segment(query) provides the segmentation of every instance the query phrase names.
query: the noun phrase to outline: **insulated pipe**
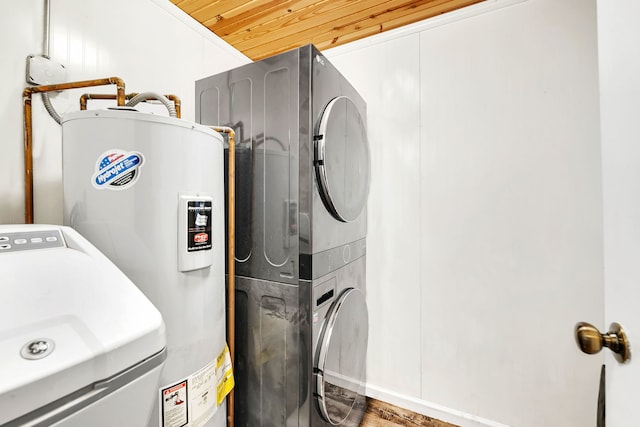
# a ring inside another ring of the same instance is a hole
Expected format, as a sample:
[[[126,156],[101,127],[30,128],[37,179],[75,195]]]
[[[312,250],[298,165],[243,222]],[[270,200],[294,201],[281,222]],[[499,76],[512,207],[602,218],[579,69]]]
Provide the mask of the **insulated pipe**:
[[[227,337],[232,365],[234,367],[235,337],[235,133],[232,128],[228,127],[210,126],[211,129],[217,132],[228,134],[229,145],[228,166],[228,272],[227,303]],[[227,406],[227,426],[234,427],[234,390],[231,390],[228,396]]]
[[[169,94],[164,96],[174,103],[174,104],[176,115],[177,118],[181,118],[181,101],[179,97],[175,95]]]
[[[80,104],[80,110],[87,110],[87,101],[92,99],[99,100],[105,100],[116,99],[115,95],[111,94],[96,94],[86,93],[81,96],[79,100]],[[171,94],[166,94],[165,97],[173,102],[176,114],[176,118],[181,118],[181,101],[179,97],[175,95]],[[135,97],[138,93],[131,93],[125,95],[125,99],[129,100]],[[153,98],[149,98],[148,100],[153,100]]]
[[[126,106],[133,107],[139,103],[148,100],[152,99],[160,101],[167,109],[169,113],[170,117],[176,117],[176,111],[174,106],[170,100],[164,96],[153,92],[143,92],[133,97],[130,101],[125,104]]]
[[[29,87],[25,88],[23,92],[24,134],[24,153],[25,175],[25,224],[32,224],[34,220],[33,195],[33,174],[32,139],[32,110],[31,106],[33,93],[42,93],[72,89],[113,84],[117,86],[117,94],[116,98],[118,106],[123,106],[125,102],[125,85],[123,80],[118,77],[110,77],[108,78],[82,81],[48,85]]]
[[[45,108],[49,114],[56,122],[56,123],[60,124],[62,123],[62,119],[53,106],[49,97],[47,93],[41,93],[42,100],[45,107]]]

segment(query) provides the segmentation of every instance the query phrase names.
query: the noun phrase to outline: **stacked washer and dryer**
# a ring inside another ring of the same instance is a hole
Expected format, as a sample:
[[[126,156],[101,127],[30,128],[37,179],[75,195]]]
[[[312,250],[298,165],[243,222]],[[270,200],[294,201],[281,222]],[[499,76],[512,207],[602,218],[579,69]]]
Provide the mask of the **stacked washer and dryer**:
[[[239,426],[295,426],[358,425],[364,415],[368,314],[365,299],[366,232],[370,166],[366,127],[366,104],[353,87],[314,46],[307,46],[196,82],[196,118],[202,124],[226,124],[236,130],[236,348],[234,372],[236,383],[235,423]]]

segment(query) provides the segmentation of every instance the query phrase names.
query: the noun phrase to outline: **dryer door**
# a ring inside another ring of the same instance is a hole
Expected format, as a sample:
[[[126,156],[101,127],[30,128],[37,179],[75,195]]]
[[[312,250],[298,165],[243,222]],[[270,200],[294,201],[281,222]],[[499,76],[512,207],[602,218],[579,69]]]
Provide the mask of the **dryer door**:
[[[343,222],[349,222],[357,219],[366,204],[369,190],[370,172],[370,158],[365,122],[357,107],[351,99],[345,96],[339,96],[330,101],[323,111],[314,140],[314,165],[321,197],[328,211],[337,219]]]
[[[324,419],[333,425],[339,425],[348,417],[354,407],[356,401],[363,398],[366,371],[365,367],[368,339],[368,315],[364,292],[354,288],[348,288],[339,297],[329,311],[320,338],[316,368],[316,390],[318,407]],[[363,417],[361,413],[358,421]],[[363,404],[361,411],[365,409]]]

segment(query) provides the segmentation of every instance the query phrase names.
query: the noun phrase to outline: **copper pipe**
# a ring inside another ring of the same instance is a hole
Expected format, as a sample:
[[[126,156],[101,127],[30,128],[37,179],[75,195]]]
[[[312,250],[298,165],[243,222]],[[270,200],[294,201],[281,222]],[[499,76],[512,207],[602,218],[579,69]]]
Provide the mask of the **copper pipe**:
[[[26,87],[24,93],[37,93],[55,91],[60,91],[70,89],[108,85],[112,84],[117,86],[117,106],[123,106],[125,102],[125,95],[124,91],[125,87],[124,81],[118,77],[111,77],[109,78],[72,82],[48,85]]]
[[[217,132],[228,134],[229,145],[228,166],[228,273],[227,300],[227,340],[229,348],[232,365],[234,367],[235,339],[235,133],[232,128],[228,127],[211,126],[211,129]],[[227,422],[229,427],[234,427],[234,390],[232,389],[228,395],[227,408]]]
[[[24,118],[24,145],[25,185],[25,224],[31,224],[34,222],[33,195],[33,170],[32,147],[32,120],[31,97],[30,95],[23,98]]]
[[[117,96],[113,94],[94,94],[86,93],[80,96],[80,110],[86,110],[88,100],[92,99],[109,100],[113,100],[117,99]],[[136,94],[125,94],[125,101],[131,99]]]
[[[116,99],[114,95],[110,94],[94,94],[86,93],[80,96],[80,110],[87,110],[87,101],[93,99],[99,100],[103,100]],[[173,102],[175,107],[176,113],[176,118],[181,118],[181,101],[179,97],[175,95],[169,94],[164,96]],[[137,93],[132,93],[124,95],[127,101],[139,94]]]
[[[125,83],[121,78],[115,77],[108,78],[65,83],[48,85],[28,87],[24,89],[23,94],[24,130],[24,153],[25,175],[25,223],[30,224],[34,223],[33,172],[32,133],[32,113],[31,102],[33,93],[42,93],[55,91],[113,84],[117,86],[117,105],[123,106],[125,99]]]
[[[87,104],[87,100],[90,96],[91,95],[86,93],[80,96],[80,110],[86,110]]]

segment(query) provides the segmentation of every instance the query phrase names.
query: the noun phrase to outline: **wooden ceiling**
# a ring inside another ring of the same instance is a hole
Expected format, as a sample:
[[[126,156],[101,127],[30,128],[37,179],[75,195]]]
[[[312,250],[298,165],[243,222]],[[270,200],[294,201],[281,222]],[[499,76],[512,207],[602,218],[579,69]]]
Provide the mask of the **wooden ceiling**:
[[[170,0],[177,6],[227,42],[253,60],[259,60],[310,43],[322,50],[413,23],[483,1],[484,0]]]

